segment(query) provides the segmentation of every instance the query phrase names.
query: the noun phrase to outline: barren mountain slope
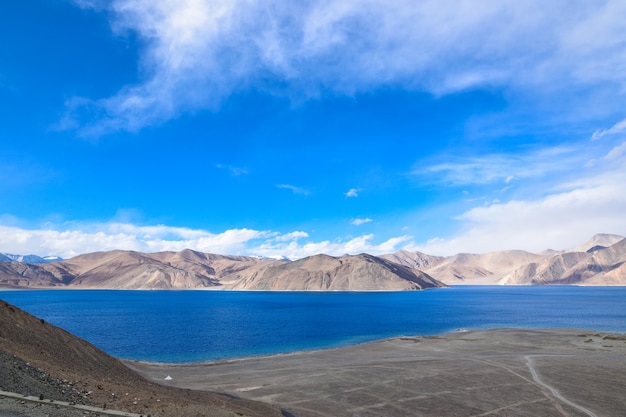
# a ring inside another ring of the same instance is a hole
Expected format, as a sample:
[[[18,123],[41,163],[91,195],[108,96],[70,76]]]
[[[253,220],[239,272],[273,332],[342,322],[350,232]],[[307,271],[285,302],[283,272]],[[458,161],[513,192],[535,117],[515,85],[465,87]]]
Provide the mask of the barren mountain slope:
[[[0,262],[0,287],[19,288],[75,287],[82,288],[139,289],[190,289],[195,288],[257,290],[398,290],[422,288],[422,279],[433,279],[448,284],[505,284],[528,285],[563,284],[592,285],[620,285],[625,281],[622,264],[626,259],[626,245],[619,235],[601,234],[594,237],[578,248],[589,248],[585,251],[546,251],[536,254],[520,250],[497,251],[484,254],[461,253],[450,257],[433,256],[418,252],[401,251],[377,257],[366,255],[335,257],[319,255],[295,261],[261,259],[254,257],[217,255],[188,250],[177,252],[144,253],[129,251],[98,252],[81,255],[65,261],[34,265],[18,262]]]
[[[567,252],[586,252],[594,248],[600,248],[612,246],[625,238],[624,236],[613,234],[595,234],[592,238],[570,250],[567,250]]]
[[[286,263],[275,263],[257,271],[253,274],[242,278],[231,288],[238,289],[271,290],[347,291],[409,290],[439,287],[443,285],[426,274],[392,262],[366,254],[353,256],[333,257],[325,255],[316,255],[292,262]]]
[[[89,343],[0,300],[0,356],[2,363],[0,387],[9,390],[13,387],[20,387],[20,393],[37,396],[45,393],[49,398],[82,402],[88,404],[129,411],[145,415],[178,416],[282,416],[281,412],[275,407],[252,401],[237,399],[214,393],[185,390],[161,386],[146,380],[114,358],[101,351]]]
[[[521,266],[542,258],[543,256],[520,250],[509,250],[478,254],[461,253],[450,257],[436,257],[423,254],[419,252],[399,252],[389,255],[383,255],[384,258],[397,262],[396,259],[404,265],[419,269],[436,279],[447,284],[496,284],[504,275]],[[411,266],[411,259],[415,260]],[[415,253],[415,258],[411,255]]]
[[[14,286],[24,285],[55,286],[67,285],[71,287],[90,288],[135,289],[208,288],[294,290],[401,290],[427,288],[441,285],[426,274],[386,260],[367,255],[337,258],[321,255],[294,262],[266,260],[251,257],[215,255],[186,250],[179,252],[163,252],[150,254],[128,251],[97,252],[78,256],[69,260],[40,266],[20,264],[7,271],[5,282]],[[27,282],[22,278],[17,280],[15,268],[26,269],[34,278]]]
[[[209,277],[215,277],[219,279],[223,276],[238,270],[242,270],[255,265],[269,263],[270,261],[252,257],[223,255],[203,253],[188,249],[178,252],[161,252],[149,254],[151,258],[173,267],[200,274]]]
[[[626,286],[626,262],[622,262],[612,266],[612,268],[597,274],[587,279],[584,283],[584,285],[597,286]]]
[[[144,253],[120,250],[107,252],[96,252],[77,256],[68,260],[42,265],[31,265],[17,262],[9,263],[0,263],[0,285],[7,287],[45,287],[64,286],[86,288],[133,289],[173,289],[212,288],[221,286],[221,277],[259,265],[269,264],[273,262],[251,257],[212,255],[189,250],[178,252]]]
[[[399,251],[391,254],[380,255],[379,257],[410,268],[422,271],[433,268],[446,261],[446,257],[428,255],[418,251],[412,252],[404,250]]]
[[[626,238],[608,247],[593,246],[586,252],[568,252],[556,254],[541,261],[525,265],[513,271],[502,278],[500,284],[527,285],[560,284],[593,285],[626,285]]]
[[[204,271],[196,272],[197,268],[182,269],[160,261],[150,254],[128,251],[112,251],[114,252],[99,253],[97,257],[92,254],[82,255],[60,263],[70,271],[75,272],[75,277],[69,285],[85,288],[102,288],[125,289],[137,288],[152,289],[175,288],[202,288],[214,286],[219,284],[213,277]],[[51,264],[53,268],[57,264]]]
[[[8,262],[0,261],[0,287],[11,288],[36,288],[62,286],[65,284],[60,277],[41,267],[41,265],[34,265],[18,262]]]

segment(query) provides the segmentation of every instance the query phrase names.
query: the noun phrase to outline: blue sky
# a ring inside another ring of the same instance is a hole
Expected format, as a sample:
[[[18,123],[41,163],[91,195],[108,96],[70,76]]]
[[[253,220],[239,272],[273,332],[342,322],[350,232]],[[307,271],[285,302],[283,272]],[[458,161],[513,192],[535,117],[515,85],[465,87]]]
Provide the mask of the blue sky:
[[[304,2],[177,0],[32,0],[2,5],[0,24],[0,252],[69,256],[98,250],[127,249],[147,251],[194,249],[206,252],[297,258],[318,253],[387,253],[405,249],[445,255],[516,248],[535,251],[573,247],[596,233],[626,234],[626,36],[626,3],[622,1],[460,1],[348,0],[337,2],[314,0]]]

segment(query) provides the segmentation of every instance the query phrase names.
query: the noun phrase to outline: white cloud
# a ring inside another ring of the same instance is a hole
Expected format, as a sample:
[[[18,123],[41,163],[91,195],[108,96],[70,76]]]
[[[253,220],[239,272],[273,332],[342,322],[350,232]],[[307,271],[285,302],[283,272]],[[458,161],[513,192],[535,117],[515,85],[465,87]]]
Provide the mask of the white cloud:
[[[273,0],[113,0],[109,2],[74,0],[80,6],[108,10],[114,30],[119,34],[135,32],[141,40],[140,72],[142,80],[139,84],[121,87],[117,94],[109,98],[75,99],[68,102],[68,114],[61,124],[66,128],[76,128],[84,135],[99,135],[118,130],[136,131],[144,126],[161,123],[188,111],[216,107],[233,92],[253,88],[276,94],[307,98],[319,96],[322,89],[348,95],[388,86],[424,91],[439,95],[484,86],[502,86],[526,90],[534,86],[537,93],[550,89],[569,90],[599,83],[626,86],[623,21],[626,15],[626,5],[623,1],[587,0],[520,1],[510,0],[456,1],[453,7],[443,7],[438,0],[349,0],[338,2],[322,0],[289,3]]]
[[[463,226],[463,230],[449,238],[435,238],[425,243],[411,248],[428,253],[449,255],[460,252],[469,252],[478,253],[506,249],[522,249],[532,251],[539,251],[550,248],[559,250],[573,247],[598,233],[613,233],[626,235],[626,193],[623,192],[626,181],[626,174],[624,170],[562,185],[566,189],[535,200],[515,200],[503,203],[493,203],[483,207],[478,207],[468,210],[457,218]]]
[[[510,201],[492,200],[488,203],[479,206],[477,201],[466,201],[475,205],[450,220],[455,223],[454,229],[446,235],[440,235],[418,245],[408,243],[407,248],[432,254],[451,255],[461,252],[479,253],[507,249],[522,249],[532,251],[541,251],[550,248],[560,250],[574,247],[598,233],[611,233],[626,235],[626,194],[623,190],[626,183],[626,141],[616,145],[608,141],[592,143],[585,141],[577,144],[572,143],[569,148],[551,149],[514,156],[503,155],[480,157],[445,167],[448,171],[442,171],[446,181],[456,181],[471,184],[480,181],[480,176],[484,175],[495,183],[507,183],[508,175],[515,175],[516,192]],[[531,178],[522,191],[517,189],[517,184]],[[480,168],[478,161],[490,165]],[[501,199],[504,188],[496,195]],[[598,156],[589,163],[588,158]]]
[[[363,224],[368,223],[374,221],[370,218],[354,218],[350,223],[354,225],[359,226]]]
[[[283,234],[275,233],[276,237],[271,238],[273,239],[268,239],[268,241],[275,242],[287,242],[296,241],[303,238],[308,238],[309,234],[303,231],[294,231],[296,232],[292,232]]]
[[[623,132],[626,128],[626,119],[625,119],[610,127],[612,128],[598,130],[594,132],[591,138],[592,142],[598,140],[606,136],[615,134]]]
[[[304,195],[306,196],[310,194],[310,191],[304,188],[292,185],[286,184],[279,184],[275,186],[278,188],[291,190],[293,194],[297,194]]]
[[[610,150],[608,154],[603,158],[610,161],[617,160],[618,160],[626,155],[626,142],[622,142],[621,144],[616,146]]]
[[[300,244],[300,240],[309,238],[309,234],[302,231],[296,231],[285,233],[247,229],[232,229],[219,233],[211,233],[205,230],[184,228],[161,225],[140,226],[129,223],[110,222],[100,223],[70,223],[54,227],[50,226],[37,229],[28,229],[14,224],[20,222],[13,217],[3,216],[2,219],[13,225],[0,225],[0,252],[23,254],[36,254],[42,256],[54,255],[69,258],[83,253],[114,250],[131,250],[147,252],[178,251],[188,248],[207,253],[265,256],[275,258],[285,256],[291,259],[295,259],[320,253],[332,255],[355,254],[365,252],[376,254],[392,252],[401,244],[411,239],[410,236],[393,237],[380,243],[373,243],[374,235],[370,234],[344,240],[338,239],[332,242],[327,240],[317,242],[308,240]]]
[[[108,223],[78,224],[68,224],[64,227],[33,229],[27,229],[16,226],[0,226],[0,251],[24,254],[56,255],[64,257],[69,257],[88,252],[113,250],[118,249],[152,252],[169,250],[174,251],[191,248],[201,251],[231,254],[237,254],[244,251],[248,242],[268,236],[269,232],[246,229],[233,229],[216,234],[201,230],[160,225],[150,226],[139,226],[128,223],[110,222]]]
[[[356,188],[352,188],[349,190],[344,194],[347,198],[358,197],[360,191],[363,191],[360,189]]]
[[[291,259],[297,259],[318,254],[325,254],[333,256],[340,256],[346,254],[353,254],[366,253],[377,255],[394,252],[400,249],[401,245],[411,240],[412,236],[405,235],[391,238],[379,244],[371,243],[375,235],[369,234],[345,240],[340,239],[332,242],[327,240],[316,242],[308,242],[302,245],[292,242],[286,245],[278,245],[271,243],[265,243],[254,248],[255,253],[272,258],[277,258],[281,256],[286,256]]]

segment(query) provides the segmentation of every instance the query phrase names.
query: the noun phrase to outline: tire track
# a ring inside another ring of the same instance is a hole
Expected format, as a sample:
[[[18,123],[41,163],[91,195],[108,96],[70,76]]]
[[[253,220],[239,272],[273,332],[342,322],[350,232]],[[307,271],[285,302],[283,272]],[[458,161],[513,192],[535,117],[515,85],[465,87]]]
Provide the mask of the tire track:
[[[590,410],[571,401],[564,397],[559,393],[557,389],[545,383],[540,377],[537,371],[534,366],[533,358],[541,355],[527,355],[523,357],[525,357],[528,368],[530,370],[533,380],[544,388],[548,389],[553,396],[564,403],[584,413],[590,417],[599,417],[595,413]]]

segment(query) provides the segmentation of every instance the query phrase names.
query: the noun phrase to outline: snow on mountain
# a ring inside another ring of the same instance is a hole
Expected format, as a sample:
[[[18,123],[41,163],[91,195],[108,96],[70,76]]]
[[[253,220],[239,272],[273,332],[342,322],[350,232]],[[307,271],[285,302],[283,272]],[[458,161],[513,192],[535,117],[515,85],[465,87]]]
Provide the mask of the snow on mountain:
[[[31,264],[42,264],[54,262],[63,260],[61,257],[55,256],[51,256],[41,257],[37,255],[29,254],[31,255],[23,255],[4,253],[0,253],[0,261],[7,262],[19,262]]]

